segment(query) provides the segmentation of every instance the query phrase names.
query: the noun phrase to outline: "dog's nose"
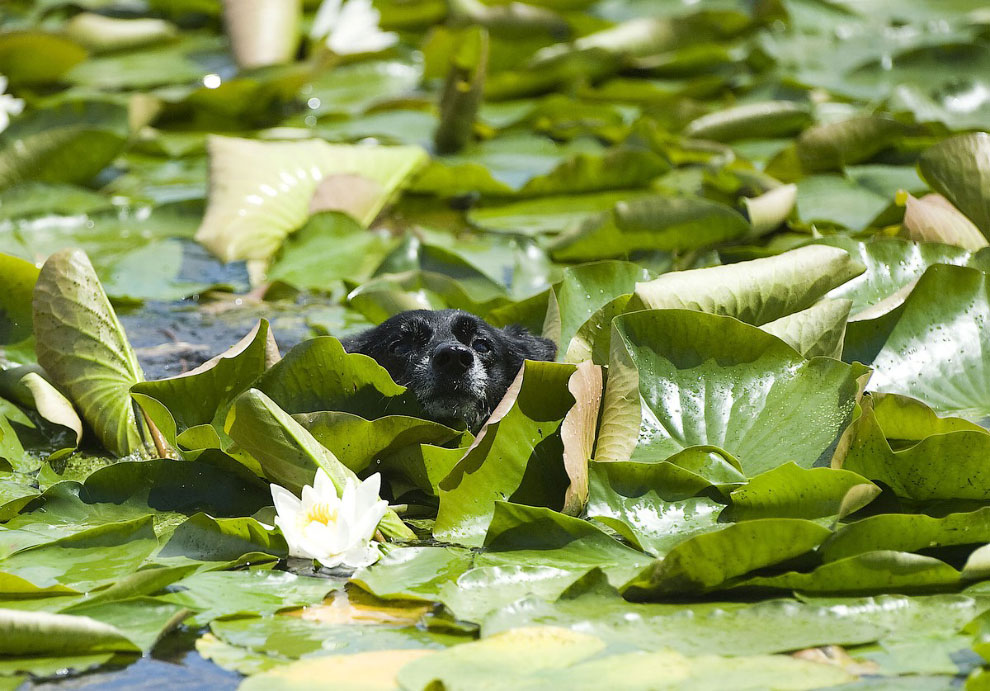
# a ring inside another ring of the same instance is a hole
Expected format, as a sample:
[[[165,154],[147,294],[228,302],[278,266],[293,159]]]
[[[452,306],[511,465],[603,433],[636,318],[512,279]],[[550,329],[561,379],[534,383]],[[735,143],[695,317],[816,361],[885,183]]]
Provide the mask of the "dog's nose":
[[[464,345],[453,343],[446,343],[438,346],[434,351],[432,360],[434,369],[448,374],[457,375],[466,372],[472,365],[474,356],[471,350]]]

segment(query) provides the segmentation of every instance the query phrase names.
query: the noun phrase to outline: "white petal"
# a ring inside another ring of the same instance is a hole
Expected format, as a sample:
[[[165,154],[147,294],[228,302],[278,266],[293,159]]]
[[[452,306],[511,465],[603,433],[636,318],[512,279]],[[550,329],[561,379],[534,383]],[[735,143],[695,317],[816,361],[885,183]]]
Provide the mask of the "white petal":
[[[294,520],[285,520],[278,515],[275,519],[275,523],[280,529],[286,541],[289,551],[289,556],[293,557],[308,558],[314,558],[314,554],[307,548],[302,537],[296,529],[296,525]]]
[[[331,30],[337,22],[340,12],[342,0],[324,0],[315,16],[310,32],[310,38],[317,40],[329,34]]]
[[[317,558],[317,561],[327,568],[334,568],[341,565],[344,561],[342,555],[325,555],[327,556]]]
[[[325,497],[330,495],[337,496],[337,490],[326,471],[321,468],[317,470],[313,487],[318,495],[321,497]]]
[[[352,535],[358,536],[365,541],[370,540],[373,536],[381,520],[387,511],[387,501],[381,500],[368,509],[361,515],[352,528]]]
[[[5,130],[9,124],[10,119],[6,111],[0,108],[0,132]]]
[[[0,75],[0,95],[6,91],[8,83],[8,79],[5,75]]]
[[[301,511],[301,502],[297,497],[283,487],[273,484],[270,487],[274,505],[277,513],[287,519],[290,517],[294,517]]]
[[[381,484],[381,477],[379,473],[375,473],[363,481],[358,487],[356,495],[358,510],[361,511],[365,508],[374,505],[379,499]]]
[[[356,512],[358,508],[357,501],[357,495],[358,487],[354,479],[348,477],[340,499],[340,512],[341,520],[348,523],[353,523],[356,517]]]
[[[351,567],[359,568],[368,566],[374,563],[380,558],[381,554],[375,543],[361,543],[342,555],[342,561]]]

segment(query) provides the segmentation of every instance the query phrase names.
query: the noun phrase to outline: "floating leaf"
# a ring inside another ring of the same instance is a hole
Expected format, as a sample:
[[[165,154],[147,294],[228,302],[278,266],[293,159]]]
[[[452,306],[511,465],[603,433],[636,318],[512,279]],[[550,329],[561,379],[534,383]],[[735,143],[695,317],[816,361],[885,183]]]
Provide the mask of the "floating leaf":
[[[768,101],[746,104],[719,110],[695,119],[686,126],[684,134],[688,136],[719,141],[729,141],[752,138],[764,138],[791,134],[801,129],[809,123],[811,118],[808,108],[801,104],[791,101]]]
[[[138,383],[131,387],[131,394],[171,444],[181,443],[188,448],[200,448],[192,441],[199,438],[185,432],[203,426],[212,426],[220,430],[234,399],[253,384],[263,373],[279,359],[278,349],[267,320],[260,320],[256,326],[239,342],[226,351],[190,371],[178,376],[151,382]]]
[[[96,102],[67,103],[56,109],[35,112],[20,118],[0,135],[0,190],[26,181],[55,182],[87,182],[108,165],[122,150],[127,140],[126,108],[108,103]]]
[[[784,316],[776,320],[762,325],[761,329],[779,338],[806,357],[823,356],[837,358],[841,356],[846,327],[852,302],[851,300],[834,300],[824,299],[804,310]]]
[[[831,534],[829,530],[810,521],[795,519],[776,518],[772,519],[758,519],[729,526],[719,531],[695,536],[675,547],[662,560],[658,560],[624,586],[624,596],[638,600],[681,594],[700,593],[717,588],[733,578],[741,576],[751,571],[797,557],[819,545]]]
[[[653,310],[622,315],[613,322],[612,350],[596,459],[601,460],[662,460],[685,448],[698,445],[718,446],[738,458],[745,475],[753,476],[791,460],[805,468],[828,460],[853,411],[861,369],[825,357],[806,360],[779,339],[731,318],[683,310]]]
[[[550,248],[554,258],[563,261],[578,261],[596,258],[624,256],[638,250],[654,250],[681,251],[701,249],[722,242],[739,238],[750,232],[751,226],[738,212],[723,204],[698,197],[666,197],[654,196],[626,202],[619,202],[612,213],[590,219],[583,224],[557,238]]]
[[[32,311],[31,304],[33,291],[39,272],[33,264],[17,257],[0,253],[0,284],[4,289],[0,293],[0,345],[13,344],[32,336]]]
[[[141,650],[117,628],[88,617],[40,612],[25,612],[4,609],[0,611],[0,624],[5,632],[4,640],[0,647],[4,655],[72,655],[107,651],[114,652],[135,652]]]
[[[935,265],[926,271],[899,310],[883,323],[878,340],[882,345],[871,363],[874,370],[871,385],[872,390],[910,395],[933,407],[937,412],[954,414],[978,421],[990,415],[990,385],[990,361],[982,348],[990,320],[990,284],[982,271],[957,266]]]
[[[825,468],[803,469],[793,463],[787,463],[755,477],[745,486],[733,491],[730,496],[732,504],[729,514],[732,520],[739,521],[761,518],[794,518],[813,519],[838,517],[855,511],[866,505],[880,494],[880,488],[856,473],[837,469]]]
[[[919,199],[908,195],[905,205],[904,227],[906,238],[921,242],[939,242],[960,247],[974,252],[988,246],[987,239],[973,223],[956,209],[946,198],[936,194],[929,194]]]

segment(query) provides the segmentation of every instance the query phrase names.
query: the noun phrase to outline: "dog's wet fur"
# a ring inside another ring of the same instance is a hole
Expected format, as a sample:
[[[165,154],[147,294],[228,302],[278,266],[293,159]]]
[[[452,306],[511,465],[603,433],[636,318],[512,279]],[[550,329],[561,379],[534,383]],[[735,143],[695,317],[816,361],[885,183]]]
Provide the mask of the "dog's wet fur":
[[[409,388],[431,419],[448,424],[462,422],[470,429],[476,431],[503,397],[525,360],[550,361],[556,356],[556,345],[550,340],[535,336],[520,326],[494,327],[478,317],[460,310],[410,310],[393,316],[376,327],[342,340],[346,351],[370,356],[389,372],[394,381]]]

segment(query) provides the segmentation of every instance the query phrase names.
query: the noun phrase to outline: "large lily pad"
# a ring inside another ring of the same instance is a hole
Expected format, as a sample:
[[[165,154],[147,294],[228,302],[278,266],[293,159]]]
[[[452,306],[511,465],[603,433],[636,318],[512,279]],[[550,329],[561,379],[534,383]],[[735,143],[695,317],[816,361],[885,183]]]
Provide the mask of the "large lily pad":
[[[982,346],[990,320],[990,284],[985,273],[964,267],[937,265],[927,270],[898,311],[882,323],[876,338],[882,345],[871,363],[875,371],[871,381],[871,388],[878,391],[905,394],[916,398],[933,407],[937,412],[958,415],[977,421],[990,416],[990,366]]]
[[[851,418],[861,369],[827,358],[805,359],[777,338],[732,318],[682,310],[653,310],[622,315],[613,322],[612,350],[597,452],[598,460],[663,460],[681,450],[696,445],[718,446],[738,459],[745,474],[752,476],[791,461],[805,468],[828,462],[840,435]]]

